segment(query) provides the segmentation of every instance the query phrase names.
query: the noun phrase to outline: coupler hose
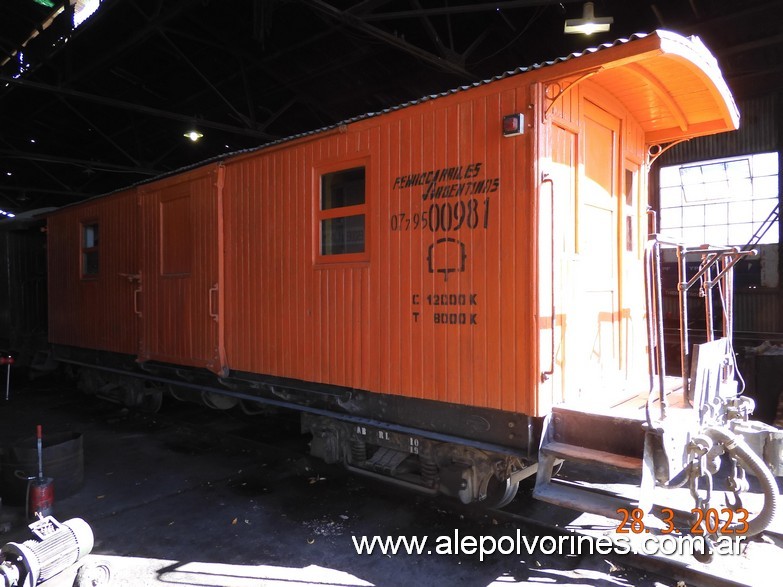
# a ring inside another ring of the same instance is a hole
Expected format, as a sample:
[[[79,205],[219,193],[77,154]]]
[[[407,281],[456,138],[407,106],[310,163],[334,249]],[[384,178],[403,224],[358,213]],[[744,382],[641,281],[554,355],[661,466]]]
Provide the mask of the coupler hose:
[[[752,536],[763,532],[772,522],[778,507],[778,490],[776,481],[770,470],[761,459],[746,443],[743,438],[723,428],[709,427],[705,432],[712,440],[721,444],[731,457],[736,459],[742,467],[755,476],[761,484],[764,496],[764,504],[760,514],[749,520],[745,536]]]

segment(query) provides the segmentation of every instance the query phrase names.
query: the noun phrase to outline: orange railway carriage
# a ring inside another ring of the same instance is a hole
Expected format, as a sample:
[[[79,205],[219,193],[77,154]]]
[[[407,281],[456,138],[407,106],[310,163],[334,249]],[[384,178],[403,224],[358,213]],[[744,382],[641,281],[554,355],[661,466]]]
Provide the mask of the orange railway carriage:
[[[643,259],[647,228],[646,175],[650,146],[737,128],[739,116],[714,59],[698,40],[658,31],[611,44],[249,151],[235,154],[116,193],[57,211],[49,217],[50,335],[58,359],[80,367],[86,389],[114,390],[124,401],[155,406],[164,389],[223,408],[264,402],[302,410],[304,429],[313,433],[312,453],[369,475],[382,475],[423,490],[457,495],[464,500],[508,501],[520,478],[534,471],[544,418],[555,405],[576,400],[608,404],[648,388]]]

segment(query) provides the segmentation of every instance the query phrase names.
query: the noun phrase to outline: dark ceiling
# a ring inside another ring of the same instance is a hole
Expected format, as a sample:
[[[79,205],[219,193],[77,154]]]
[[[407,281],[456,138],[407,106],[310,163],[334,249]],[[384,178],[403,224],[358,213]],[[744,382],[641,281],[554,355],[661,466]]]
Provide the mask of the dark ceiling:
[[[103,0],[97,12],[74,31],[71,6],[86,0],[1,0],[0,5],[0,209],[16,213],[48,206],[59,206],[113,190],[225,152],[254,146],[491,76],[513,68],[547,60],[637,32],[662,28],[700,36],[718,57],[730,86],[739,98],[778,92],[783,68],[783,2],[764,0],[596,0],[595,15],[614,17],[611,32],[589,36],[563,34],[564,19],[581,17],[582,1],[510,0],[494,2],[459,0]],[[205,136],[195,144],[182,136],[194,127]]]

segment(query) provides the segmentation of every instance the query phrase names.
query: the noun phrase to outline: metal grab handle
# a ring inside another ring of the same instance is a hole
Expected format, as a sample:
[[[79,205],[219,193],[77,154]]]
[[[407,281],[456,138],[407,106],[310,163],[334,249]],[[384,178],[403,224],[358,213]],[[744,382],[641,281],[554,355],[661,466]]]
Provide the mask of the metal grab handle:
[[[140,270],[138,273],[118,273],[118,275],[127,279],[131,283],[136,282],[137,284],[133,292],[133,311],[136,316],[141,317],[142,313],[139,308],[139,295],[142,291],[142,274]]]
[[[209,315],[216,323],[219,319],[218,312],[214,310],[213,294],[219,292],[219,286],[216,282],[212,287],[209,288]]]
[[[549,367],[546,371],[542,371],[540,378],[543,384],[554,374],[556,357],[555,331],[556,319],[555,296],[555,264],[554,260],[555,248],[555,195],[554,180],[549,177],[544,177],[541,182],[539,189],[548,183],[550,187],[550,257],[551,261],[550,282],[551,310],[551,338],[550,361]]]
[[[139,283],[138,287],[134,289],[133,296],[133,309],[136,316],[141,317],[142,313],[139,308],[139,295],[142,291],[141,283]]]

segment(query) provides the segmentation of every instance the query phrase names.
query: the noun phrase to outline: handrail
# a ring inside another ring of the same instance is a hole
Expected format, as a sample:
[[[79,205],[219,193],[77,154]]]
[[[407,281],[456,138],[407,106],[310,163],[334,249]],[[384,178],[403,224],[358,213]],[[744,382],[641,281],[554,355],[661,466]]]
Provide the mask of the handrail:
[[[660,248],[661,242],[656,234],[653,234],[645,245],[645,283],[647,310],[648,354],[650,385],[649,396],[651,400],[655,388],[655,380],[657,374],[660,409],[660,420],[666,419],[667,402],[665,392],[665,359],[663,317],[662,306],[663,302],[662,287],[660,275]],[[648,425],[652,426],[652,418],[650,414],[648,400],[646,413]]]
[[[706,337],[708,341],[714,340],[714,310],[712,302],[712,291],[717,285],[720,296],[723,324],[722,336],[730,339],[733,335],[733,268],[741,259],[758,254],[756,250],[741,250],[737,247],[703,245],[690,247],[680,242],[662,238],[657,234],[651,234],[645,248],[645,265],[648,339],[650,375],[650,399],[656,390],[656,374],[658,381],[658,393],[661,405],[660,419],[666,418],[666,407],[664,383],[665,367],[662,284],[661,279],[661,246],[676,249],[678,272],[677,289],[678,293],[681,379],[686,401],[690,401],[689,396],[690,351],[688,311],[688,292],[696,283],[700,284],[700,295],[705,298]],[[701,264],[693,277],[687,278],[687,256],[696,254],[701,255]],[[652,424],[648,400],[648,423]]]
[[[550,273],[551,319],[551,335],[550,364],[548,369],[541,372],[540,377],[541,382],[544,383],[553,375],[555,370],[556,356],[555,330],[556,322],[555,289],[555,195],[554,180],[549,177],[544,177],[540,184],[539,189],[545,184],[549,184],[550,188],[550,222],[551,224],[549,232],[550,236],[550,257],[552,264]]]

